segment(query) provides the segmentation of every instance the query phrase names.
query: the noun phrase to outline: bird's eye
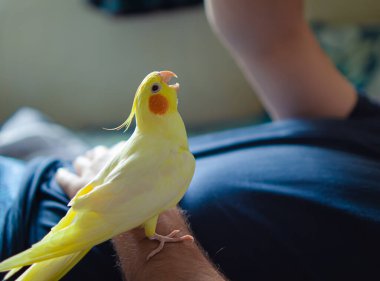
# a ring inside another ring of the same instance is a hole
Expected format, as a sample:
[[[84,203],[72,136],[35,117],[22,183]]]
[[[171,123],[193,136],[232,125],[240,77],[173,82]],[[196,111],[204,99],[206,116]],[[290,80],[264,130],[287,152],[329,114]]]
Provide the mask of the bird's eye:
[[[151,91],[154,93],[156,93],[160,91],[161,89],[161,88],[160,84],[156,83],[154,83],[151,88]]]

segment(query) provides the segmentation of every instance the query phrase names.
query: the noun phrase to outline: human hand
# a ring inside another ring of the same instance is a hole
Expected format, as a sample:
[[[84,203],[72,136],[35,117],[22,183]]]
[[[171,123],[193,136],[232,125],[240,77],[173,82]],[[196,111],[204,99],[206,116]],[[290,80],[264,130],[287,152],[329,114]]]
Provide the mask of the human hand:
[[[125,143],[126,142],[119,142],[119,143],[110,148],[103,146],[98,146],[77,157],[73,162],[75,173],[72,172],[64,168],[59,169],[56,174],[56,180],[63,190],[69,197],[70,199],[74,197],[76,193],[96,176],[97,174],[110,159],[114,155],[118,152]]]

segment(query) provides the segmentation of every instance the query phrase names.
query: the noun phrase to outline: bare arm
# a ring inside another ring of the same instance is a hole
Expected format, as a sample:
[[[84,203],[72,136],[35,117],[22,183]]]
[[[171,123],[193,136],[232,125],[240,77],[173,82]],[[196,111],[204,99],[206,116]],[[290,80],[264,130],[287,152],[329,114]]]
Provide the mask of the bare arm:
[[[356,94],[352,86],[337,70],[320,48],[303,16],[303,0],[238,0],[234,1],[226,0],[207,0],[206,4],[209,21],[241,67],[250,84],[254,87],[269,112],[274,119],[292,118],[308,118],[329,117],[344,118],[350,113],[356,101]]]

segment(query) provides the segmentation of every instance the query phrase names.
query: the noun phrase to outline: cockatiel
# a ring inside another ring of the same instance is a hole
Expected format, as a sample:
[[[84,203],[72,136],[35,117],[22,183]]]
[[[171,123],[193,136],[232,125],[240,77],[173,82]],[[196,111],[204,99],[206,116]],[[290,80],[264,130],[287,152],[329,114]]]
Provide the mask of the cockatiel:
[[[160,241],[160,246],[147,257],[149,258],[161,250],[164,242],[173,242],[193,239],[188,235],[177,238],[172,237],[179,231],[173,231],[169,236],[162,236],[155,233],[158,216],[164,211],[175,206],[183,196],[189,185],[194,173],[195,165],[194,157],[189,151],[185,127],[177,108],[177,92],[180,84],[168,85],[171,78],[176,76],[172,71],[151,72],[142,82],[136,92],[131,112],[127,120],[121,125],[114,129],[128,128],[133,119],[136,118],[136,129],[119,153],[112,158],[91,182],[78,191],[69,204],[70,208],[65,217],[40,241],[27,250],[7,259],[0,264],[0,272],[12,270],[5,276],[8,278],[24,266],[33,265],[16,280],[58,280],[68,272],[93,246],[109,239],[121,233],[140,226],[144,228],[146,237]]]

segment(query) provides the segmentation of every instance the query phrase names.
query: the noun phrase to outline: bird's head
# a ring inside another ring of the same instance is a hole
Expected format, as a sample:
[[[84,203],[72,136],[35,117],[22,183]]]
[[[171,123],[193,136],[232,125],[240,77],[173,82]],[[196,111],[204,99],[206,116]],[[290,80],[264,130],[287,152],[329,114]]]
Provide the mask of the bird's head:
[[[151,72],[142,82],[139,87],[136,94],[136,98],[138,98],[137,110],[150,114],[158,116],[163,116],[170,113],[177,112],[177,92],[179,89],[179,84],[169,85],[170,81],[173,77],[177,77],[177,75],[170,71]]]
[[[147,75],[138,88],[134,98],[134,100],[131,112],[127,120],[115,129],[120,129],[125,128],[126,131],[135,116],[137,121],[137,126],[152,126],[157,125],[157,123],[167,119],[174,114],[178,114],[177,107],[178,100],[177,97],[177,93],[179,89],[179,84],[177,83],[170,85],[170,81],[173,77],[177,77],[177,75],[170,71],[156,71]],[[154,124],[148,124],[150,123],[156,123]]]

